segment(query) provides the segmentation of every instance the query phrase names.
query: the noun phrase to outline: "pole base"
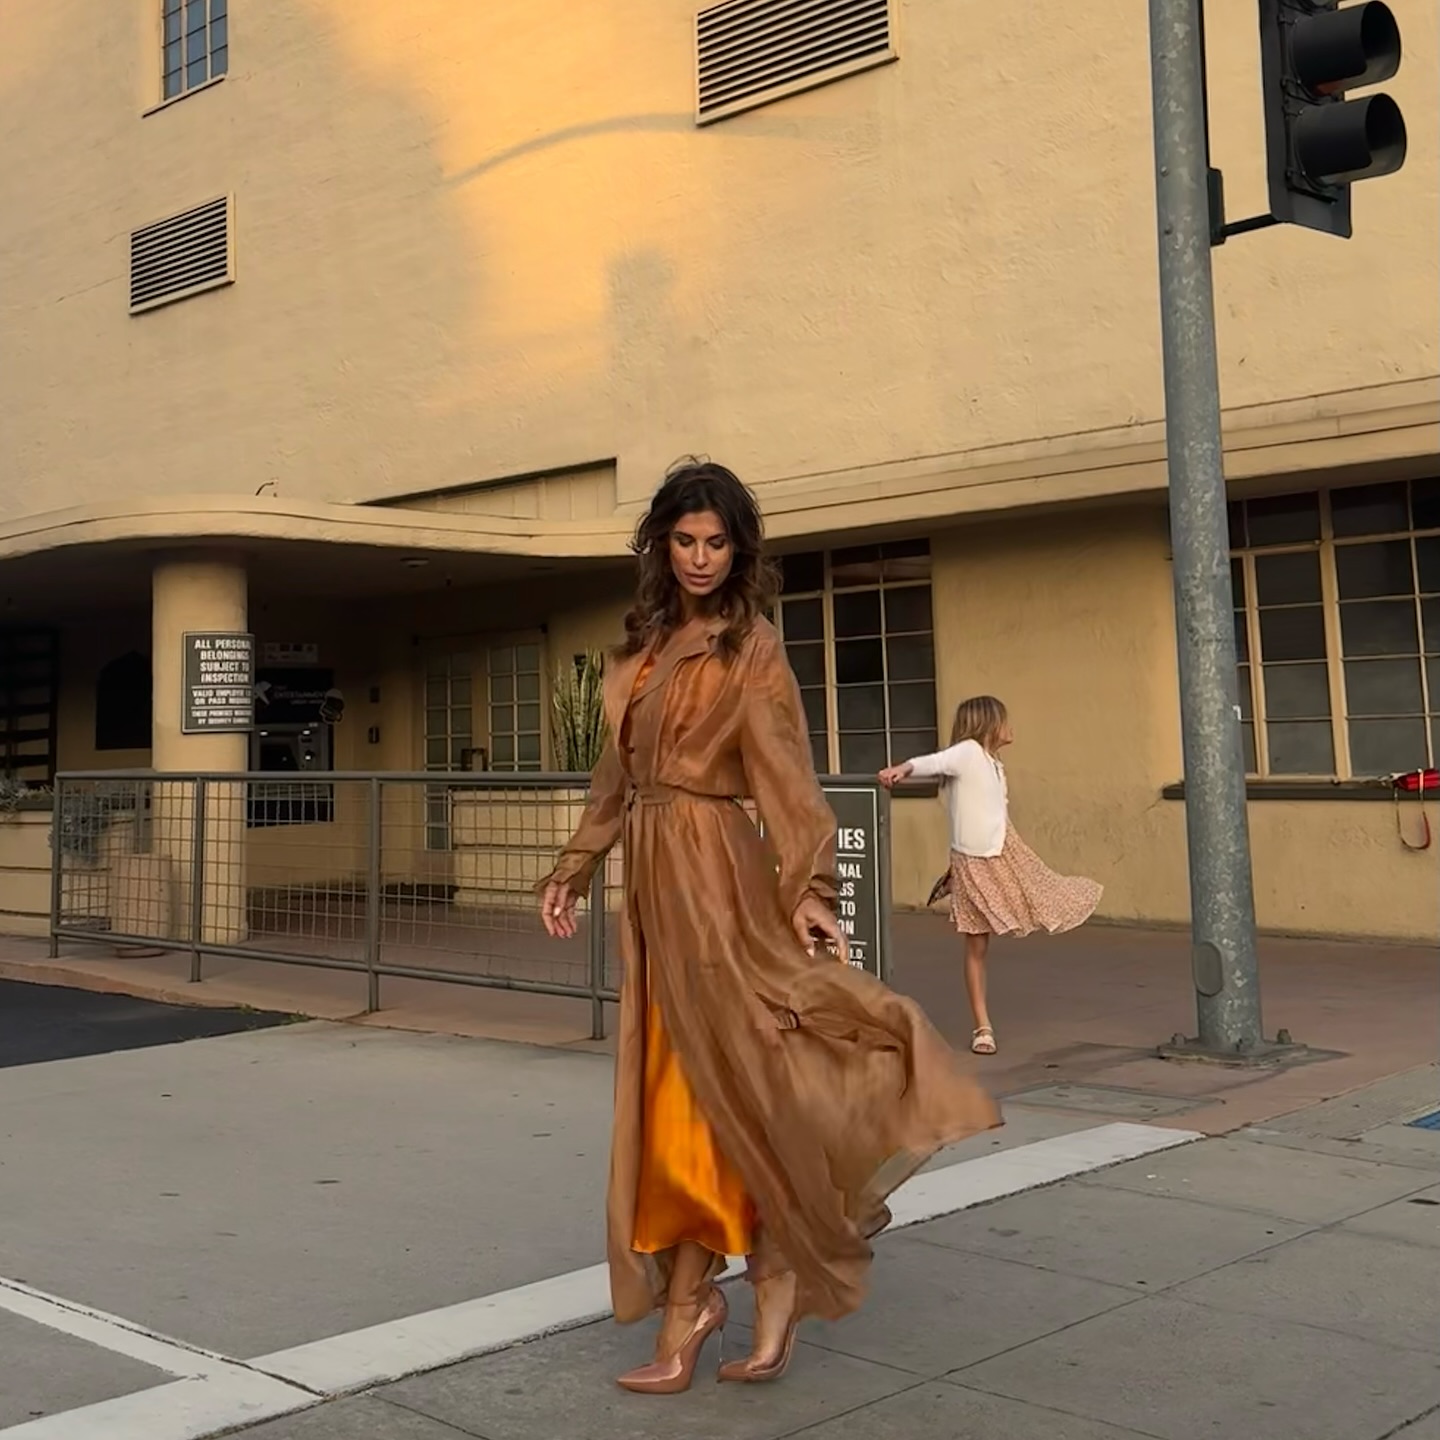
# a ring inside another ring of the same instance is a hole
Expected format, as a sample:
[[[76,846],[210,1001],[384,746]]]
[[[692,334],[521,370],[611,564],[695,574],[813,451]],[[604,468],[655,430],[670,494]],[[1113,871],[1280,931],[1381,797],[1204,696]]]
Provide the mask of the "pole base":
[[[1237,1068],[1274,1069],[1310,1063],[1339,1057],[1340,1052],[1318,1050],[1293,1041],[1288,1031],[1281,1029],[1275,1039],[1241,1049],[1220,1049],[1204,1044],[1200,1040],[1177,1034],[1155,1048],[1160,1059],[1207,1063]]]

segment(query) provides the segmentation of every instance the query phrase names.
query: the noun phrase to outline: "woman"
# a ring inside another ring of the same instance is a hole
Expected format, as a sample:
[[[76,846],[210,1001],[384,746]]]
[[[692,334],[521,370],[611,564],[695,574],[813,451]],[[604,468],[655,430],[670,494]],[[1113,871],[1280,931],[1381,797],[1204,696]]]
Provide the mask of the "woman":
[[[577,902],[605,854],[623,835],[625,856],[624,956],[608,1213],[608,1247],[615,1317],[629,1323],[664,1305],[654,1360],[618,1380],[627,1390],[673,1394],[688,1388],[704,1341],[726,1321],[726,1302],[714,1283],[729,1254],[747,1254],[757,1304],[753,1351],[748,1359],[722,1366],[719,1378],[744,1382],[778,1378],[787,1367],[801,1315],[841,1318],[860,1304],[873,1236],[889,1222],[885,1198],[939,1147],[999,1123],[998,1114],[915,1005],[846,963],[847,945],[833,912],[835,822],[815,777],[799,692],[778,636],[763,616],[778,589],[755,499],[730,471],[691,460],[672,470],[636,531],[639,592],[605,682],[610,735],[580,827],[540,889],[543,922],[552,936],[573,937]],[[767,829],[764,841],[737,801],[754,798]]]

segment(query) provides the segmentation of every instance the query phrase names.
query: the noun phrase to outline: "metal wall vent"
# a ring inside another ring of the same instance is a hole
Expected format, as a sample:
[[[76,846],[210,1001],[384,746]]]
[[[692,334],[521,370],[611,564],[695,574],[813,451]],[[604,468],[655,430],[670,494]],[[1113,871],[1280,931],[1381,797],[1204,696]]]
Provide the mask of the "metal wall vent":
[[[233,205],[227,195],[132,232],[130,248],[130,313],[140,313],[233,282]]]
[[[697,121],[706,123],[895,59],[891,0],[729,0],[700,11],[697,17]]]

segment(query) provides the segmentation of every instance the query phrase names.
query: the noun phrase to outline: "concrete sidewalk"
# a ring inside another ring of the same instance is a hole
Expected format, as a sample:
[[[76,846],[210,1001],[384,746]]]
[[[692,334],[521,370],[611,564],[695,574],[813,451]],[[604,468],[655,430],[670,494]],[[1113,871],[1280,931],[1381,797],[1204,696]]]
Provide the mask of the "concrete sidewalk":
[[[1420,1106],[1440,1107],[1432,1067],[1266,1127],[1250,1129],[942,1218],[880,1241],[872,1301],[844,1325],[806,1327],[790,1374],[779,1384],[750,1388],[699,1383],[685,1397],[628,1397],[613,1386],[613,1376],[646,1355],[651,1331],[600,1324],[470,1361],[243,1431],[246,1440],[700,1440],[1208,1440],[1221,1433],[1281,1440],[1440,1440],[1440,1134],[1402,1124]],[[728,1351],[740,1354],[748,1342],[746,1287],[737,1284]]]

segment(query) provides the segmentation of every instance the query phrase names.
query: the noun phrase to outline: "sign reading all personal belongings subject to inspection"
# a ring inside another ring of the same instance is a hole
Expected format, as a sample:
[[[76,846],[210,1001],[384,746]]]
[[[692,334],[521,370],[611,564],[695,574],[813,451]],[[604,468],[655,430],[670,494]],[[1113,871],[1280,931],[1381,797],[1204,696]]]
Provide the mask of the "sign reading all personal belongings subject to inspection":
[[[887,882],[882,851],[882,794],[875,784],[848,784],[841,778],[823,778],[820,785],[837,821],[836,843],[837,919],[849,945],[850,964],[885,980],[888,973],[886,914],[882,899]]]
[[[254,636],[242,633],[189,632],[184,635],[182,734],[249,732],[254,726]]]

